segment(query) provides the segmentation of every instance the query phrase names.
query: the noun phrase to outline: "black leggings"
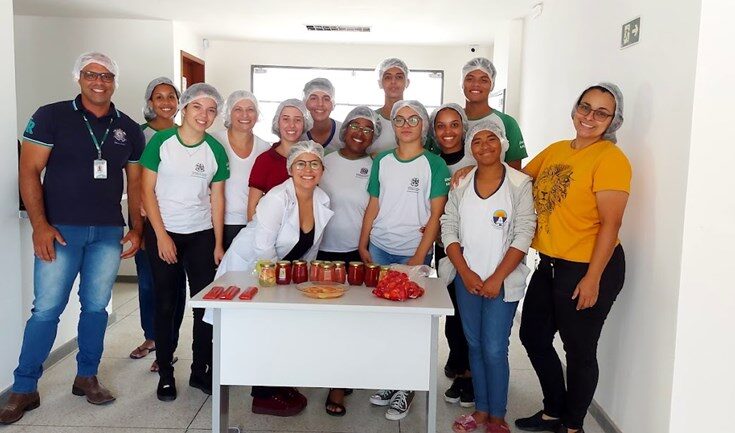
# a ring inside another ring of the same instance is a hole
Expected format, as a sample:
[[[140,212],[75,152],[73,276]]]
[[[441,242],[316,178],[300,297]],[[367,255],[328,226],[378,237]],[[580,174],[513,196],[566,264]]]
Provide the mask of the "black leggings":
[[[448,292],[454,308],[454,315],[445,317],[445,334],[449,348],[449,354],[446,366],[458,373],[462,374],[466,371],[470,370],[468,345],[464,334],[461,315],[458,307],[454,282],[452,281],[447,287]],[[435,247],[435,261],[437,269],[439,260],[447,256],[444,249],[437,244]]]
[[[186,301],[186,293],[180,282],[181,275],[184,271],[188,277],[191,297],[195,295],[214,280],[215,266],[213,255],[215,241],[213,229],[187,234],[167,233],[173,239],[177,252],[177,263],[168,264],[159,258],[156,234],[150,224],[146,223],[144,230],[145,241],[154,279],[156,308],[155,313],[156,356],[159,366],[159,375],[163,378],[172,378],[174,369],[171,363],[178,340],[179,329],[182,321],[179,311],[183,311]],[[202,377],[211,374],[212,352],[212,326],[202,321],[204,309],[194,307],[193,340],[192,348],[193,360],[191,367],[192,375]]]
[[[223,236],[223,247],[226,252],[234,240],[241,230],[247,226],[245,225],[224,225]]]
[[[524,301],[520,331],[520,337],[540,381],[544,397],[544,411],[547,415],[560,418],[567,428],[581,429],[597,385],[599,373],[597,358],[597,346],[604,322],[623,285],[625,272],[625,258],[622,246],[618,244],[601,277],[597,302],[592,308],[576,311],[577,300],[571,299],[577,285],[587,271],[589,264],[557,259],[541,254],[541,260],[533,275]],[[561,362],[552,344],[557,330],[561,337],[566,355],[567,371],[567,382],[565,386]]]

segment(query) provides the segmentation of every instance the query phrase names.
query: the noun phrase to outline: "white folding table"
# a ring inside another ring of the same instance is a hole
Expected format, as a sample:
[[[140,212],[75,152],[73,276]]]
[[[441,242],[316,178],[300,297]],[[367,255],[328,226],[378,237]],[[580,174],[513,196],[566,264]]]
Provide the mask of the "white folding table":
[[[260,289],[252,301],[202,300],[211,287],[236,285],[245,290],[258,281],[248,272],[227,272],[189,301],[192,307],[213,309],[213,368],[212,431],[218,433],[228,432],[229,385],[289,386],[304,387],[375,389],[397,389],[427,391],[427,432],[436,433],[436,408],[438,337],[439,317],[455,314],[445,286],[439,279],[426,278],[426,293],[421,298],[402,302],[395,302],[375,297],[366,286],[353,286],[340,298],[325,300],[307,298],[293,284]]]

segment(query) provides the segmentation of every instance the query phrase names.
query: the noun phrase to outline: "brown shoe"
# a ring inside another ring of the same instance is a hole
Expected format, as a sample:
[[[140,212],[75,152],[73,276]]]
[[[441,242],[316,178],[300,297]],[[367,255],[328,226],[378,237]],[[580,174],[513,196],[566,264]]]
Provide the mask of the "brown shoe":
[[[26,411],[32,410],[40,406],[40,397],[37,391],[29,393],[17,393],[11,392],[8,400],[0,412],[0,424],[11,424],[21,419]]]
[[[72,394],[79,396],[86,396],[87,401],[92,404],[99,405],[111,402],[115,400],[115,397],[105,388],[99,383],[96,376],[84,377],[76,375],[72,389]]]

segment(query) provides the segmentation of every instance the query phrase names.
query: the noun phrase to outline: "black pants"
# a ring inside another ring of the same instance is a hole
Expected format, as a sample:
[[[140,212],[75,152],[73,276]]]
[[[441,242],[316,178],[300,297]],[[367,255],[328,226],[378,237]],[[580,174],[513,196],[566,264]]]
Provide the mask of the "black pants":
[[[352,261],[362,261],[358,250],[347,252],[336,252],[318,251],[316,259],[326,261],[343,261],[348,264]]]
[[[520,337],[540,381],[544,397],[544,411],[547,415],[560,418],[567,427],[574,429],[582,429],[584,419],[595,392],[599,374],[597,358],[597,346],[605,320],[623,285],[625,272],[625,260],[623,248],[619,245],[615,249],[612,256],[601,277],[597,303],[592,308],[576,311],[577,300],[571,299],[577,284],[587,272],[588,264],[557,259],[541,254],[541,260],[532,277],[523,305]],[[565,386],[561,362],[552,344],[557,330],[561,337],[566,355],[567,371],[567,382]]]
[[[156,355],[160,370],[159,375],[166,378],[172,378],[174,369],[171,363],[177,344],[180,325],[182,320],[178,311],[183,311],[186,301],[185,289],[180,284],[181,273],[185,272],[188,277],[191,297],[195,295],[214,280],[215,266],[213,255],[215,241],[213,229],[187,234],[168,233],[175,243],[177,252],[177,264],[168,264],[159,258],[158,252],[157,237],[148,222],[143,229],[154,280],[156,305],[155,313]],[[193,360],[191,367],[192,375],[199,376],[211,375],[212,353],[212,326],[202,321],[204,309],[194,307],[193,340],[192,348]]]
[[[227,251],[235,238],[239,233],[242,229],[246,227],[246,225],[224,225],[223,238],[223,247],[225,251]]]
[[[457,302],[455,286],[453,281],[447,287],[447,289],[455,311],[453,316],[446,316],[445,323],[445,334],[449,348],[449,354],[446,366],[458,373],[463,373],[470,370],[468,345],[463,330],[461,317]],[[435,260],[438,269],[438,261],[446,256],[443,248],[435,244]]]

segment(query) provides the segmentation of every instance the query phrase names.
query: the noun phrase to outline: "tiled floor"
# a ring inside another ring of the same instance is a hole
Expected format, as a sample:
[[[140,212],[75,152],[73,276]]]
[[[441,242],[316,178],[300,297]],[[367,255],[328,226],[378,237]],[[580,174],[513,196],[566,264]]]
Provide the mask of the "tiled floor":
[[[0,426],[0,433],[162,433],[209,432],[211,416],[211,400],[199,390],[188,387],[188,361],[191,357],[191,316],[188,312],[182,327],[176,374],[179,394],[177,401],[169,403],[159,402],[155,395],[157,376],[148,371],[153,356],[140,360],[133,360],[128,357],[129,352],[142,341],[136,286],[132,284],[119,284],[115,287],[113,308],[117,315],[117,322],[110,327],[106,335],[104,357],[100,369],[100,380],[117,395],[117,400],[110,405],[99,407],[88,404],[82,397],[73,396],[70,391],[75,372],[75,354],[70,355],[46,371],[39,385],[42,401],[40,408],[28,413],[16,425]],[[370,390],[358,390],[346,400],[348,413],[342,418],[328,417],[324,411],[325,389],[301,389],[309,400],[309,405],[301,415],[289,419],[250,414],[249,388],[236,388],[231,394],[230,420],[245,432],[372,432],[417,433],[425,431],[425,397],[419,392],[408,417],[399,422],[388,421],[383,417],[384,409],[373,407],[368,403]],[[507,421],[534,413],[540,408],[541,397],[538,382],[517,336],[517,326],[514,326],[510,355],[511,379]],[[451,421],[458,415],[469,410],[445,403],[438,395],[438,432],[451,432]],[[588,415],[584,429],[590,433],[602,433],[602,428]],[[440,334],[440,369],[446,358],[447,348],[445,338]],[[440,370],[439,388],[442,393],[451,383]]]

